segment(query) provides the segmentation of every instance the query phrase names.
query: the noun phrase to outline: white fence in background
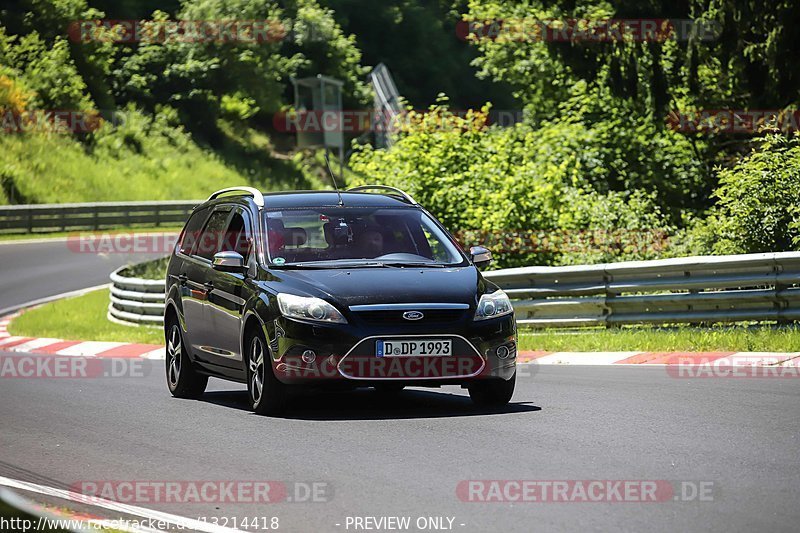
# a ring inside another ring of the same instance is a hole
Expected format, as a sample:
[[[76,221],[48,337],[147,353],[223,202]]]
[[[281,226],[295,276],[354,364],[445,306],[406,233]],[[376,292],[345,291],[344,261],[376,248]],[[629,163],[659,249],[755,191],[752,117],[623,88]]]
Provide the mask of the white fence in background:
[[[127,226],[157,227],[166,225],[179,226],[185,222],[191,212],[202,200],[189,201],[116,202],[106,202],[75,204],[39,204],[0,206],[0,233],[27,233],[81,230],[96,230]]]

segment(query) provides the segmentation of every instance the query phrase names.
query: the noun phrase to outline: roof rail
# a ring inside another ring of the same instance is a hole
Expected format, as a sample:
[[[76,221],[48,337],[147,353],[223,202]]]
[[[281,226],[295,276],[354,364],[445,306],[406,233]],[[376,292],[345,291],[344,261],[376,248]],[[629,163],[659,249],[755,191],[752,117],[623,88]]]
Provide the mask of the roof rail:
[[[233,192],[238,192],[244,195],[248,195],[252,196],[255,203],[259,208],[263,208],[265,204],[263,194],[257,189],[250,187],[241,186],[239,187],[231,187],[216,191],[209,197],[207,201],[213,200],[225,194]]]
[[[358,186],[349,189],[345,192],[367,192],[372,190],[381,191],[387,191],[393,195],[399,196],[408,202],[414,205],[420,205],[411,196],[399,188],[382,185],[366,185],[362,186]]]

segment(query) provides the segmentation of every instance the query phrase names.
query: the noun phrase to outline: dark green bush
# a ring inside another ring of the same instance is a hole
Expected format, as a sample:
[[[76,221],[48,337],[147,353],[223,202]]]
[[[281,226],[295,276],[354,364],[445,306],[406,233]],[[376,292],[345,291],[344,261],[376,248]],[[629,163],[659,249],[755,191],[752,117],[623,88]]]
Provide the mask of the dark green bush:
[[[800,250],[800,138],[796,136],[769,135],[755,148],[752,153],[732,168],[719,170],[720,185],[714,195],[718,199],[705,220],[698,221],[688,235],[690,250],[695,253],[732,254]]]

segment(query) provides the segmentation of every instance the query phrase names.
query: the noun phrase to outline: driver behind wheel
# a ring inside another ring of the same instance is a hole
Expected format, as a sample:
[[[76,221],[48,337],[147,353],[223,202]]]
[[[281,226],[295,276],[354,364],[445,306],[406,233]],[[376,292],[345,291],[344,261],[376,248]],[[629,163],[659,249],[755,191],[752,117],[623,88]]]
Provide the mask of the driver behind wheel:
[[[357,244],[364,258],[375,258],[384,255],[384,239],[382,233],[375,229],[368,229],[360,234],[357,241]]]

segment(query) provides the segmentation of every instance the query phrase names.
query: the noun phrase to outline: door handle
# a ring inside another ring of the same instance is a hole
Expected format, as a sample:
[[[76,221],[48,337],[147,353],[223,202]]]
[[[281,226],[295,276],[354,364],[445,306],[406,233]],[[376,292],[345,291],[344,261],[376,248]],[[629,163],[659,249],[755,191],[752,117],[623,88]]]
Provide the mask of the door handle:
[[[181,285],[186,285],[186,284],[188,281],[188,276],[185,274],[180,274],[179,276],[178,274],[178,279]]]

